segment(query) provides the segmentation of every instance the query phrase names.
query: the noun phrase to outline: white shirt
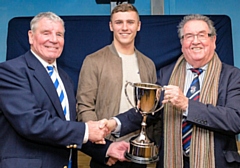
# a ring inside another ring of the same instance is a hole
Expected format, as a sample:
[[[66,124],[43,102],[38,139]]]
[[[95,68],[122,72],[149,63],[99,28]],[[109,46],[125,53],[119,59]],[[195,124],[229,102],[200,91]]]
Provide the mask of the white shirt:
[[[126,96],[125,93],[125,87],[126,81],[134,83],[139,82],[141,82],[139,71],[136,54],[135,53],[131,55],[126,55],[119,53],[118,53],[122,60],[122,75],[123,73],[122,80],[122,89],[121,93],[120,106],[119,113],[123,113],[132,108],[132,107],[128,101]],[[126,89],[128,96],[133,105],[134,103],[134,90],[132,86],[128,85]]]

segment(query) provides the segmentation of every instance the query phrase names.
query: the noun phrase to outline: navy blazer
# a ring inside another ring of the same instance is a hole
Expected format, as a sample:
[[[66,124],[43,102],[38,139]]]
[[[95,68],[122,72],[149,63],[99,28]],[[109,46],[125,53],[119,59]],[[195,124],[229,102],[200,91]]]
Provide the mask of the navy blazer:
[[[231,168],[240,167],[240,157],[237,149],[235,135],[240,132],[240,70],[237,68],[223,63],[220,78],[219,85],[217,106],[215,107],[209,104],[206,105],[189,99],[188,114],[187,120],[192,123],[210,130],[214,132],[214,138],[215,162],[216,168]],[[141,121],[141,115],[135,112],[135,110],[130,110],[129,112],[121,114],[118,117],[122,124],[121,131],[121,136],[139,128]],[[173,69],[176,63],[174,63],[161,69],[158,74],[158,84],[162,86],[167,85]],[[163,168],[163,156],[164,152],[163,143],[163,135],[158,135],[161,136],[161,140],[159,148],[159,156],[158,168]],[[149,115],[148,120],[149,125],[150,120],[155,118]],[[163,115],[162,110],[159,114],[155,113],[155,115]]]
[[[72,145],[97,158],[101,162],[105,162],[105,153],[108,145],[97,147],[99,151],[97,156],[93,149],[96,145],[89,143],[83,146],[83,141],[85,130],[85,123],[80,122],[76,122],[76,102],[73,85],[72,81],[62,69],[58,68],[59,74],[65,87],[69,103],[70,119],[72,122],[66,121],[57,93],[51,79],[46,70],[33,54],[29,50],[27,53],[14,59],[4,62],[0,64],[0,145],[0,168],[14,168],[18,167],[25,168],[40,168],[44,167],[51,168],[60,168],[67,165],[70,152],[70,150],[67,146]],[[73,167],[78,167],[75,159]],[[76,158],[76,150],[73,158]]]

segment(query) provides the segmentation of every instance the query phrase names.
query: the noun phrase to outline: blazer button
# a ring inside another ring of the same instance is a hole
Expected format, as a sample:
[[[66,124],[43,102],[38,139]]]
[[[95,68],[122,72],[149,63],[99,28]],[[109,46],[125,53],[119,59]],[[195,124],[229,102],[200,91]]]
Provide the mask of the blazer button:
[[[73,148],[77,148],[77,145],[75,144],[74,143]]]
[[[66,148],[70,148],[69,144],[67,147],[66,145]]]
[[[67,168],[67,166],[62,167],[65,168]]]

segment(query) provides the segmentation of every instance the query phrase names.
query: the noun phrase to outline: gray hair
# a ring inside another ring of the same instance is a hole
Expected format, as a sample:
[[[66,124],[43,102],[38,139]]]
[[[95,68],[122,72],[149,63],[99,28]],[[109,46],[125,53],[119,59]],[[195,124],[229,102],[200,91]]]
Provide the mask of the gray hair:
[[[63,26],[65,32],[64,23],[64,22],[59,16],[52,12],[43,12],[41,13],[40,13],[33,18],[30,23],[30,27],[33,32],[35,31],[38,23],[42,18],[46,18],[55,22],[61,22],[61,23]]]
[[[210,30],[210,32],[209,32],[212,36],[216,36],[217,35],[216,32],[216,28],[215,30],[214,24],[212,20],[210,20],[210,18],[206,16],[198,14],[194,14],[190,15],[184,16],[183,20],[179,23],[178,28],[178,35],[180,39],[182,38],[183,34],[183,28],[185,24],[189,21],[196,20],[198,20],[206,22]]]

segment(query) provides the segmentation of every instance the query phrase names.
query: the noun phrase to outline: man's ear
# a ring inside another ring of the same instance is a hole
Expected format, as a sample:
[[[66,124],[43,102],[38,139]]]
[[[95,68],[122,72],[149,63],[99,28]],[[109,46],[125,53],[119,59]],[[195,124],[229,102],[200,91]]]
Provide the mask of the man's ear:
[[[110,32],[111,31],[113,31],[112,24],[111,20],[109,23]]]
[[[31,45],[33,43],[33,39],[32,41],[33,37],[33,33],[32,30],[29,30],[28,33],[29,44]]]

